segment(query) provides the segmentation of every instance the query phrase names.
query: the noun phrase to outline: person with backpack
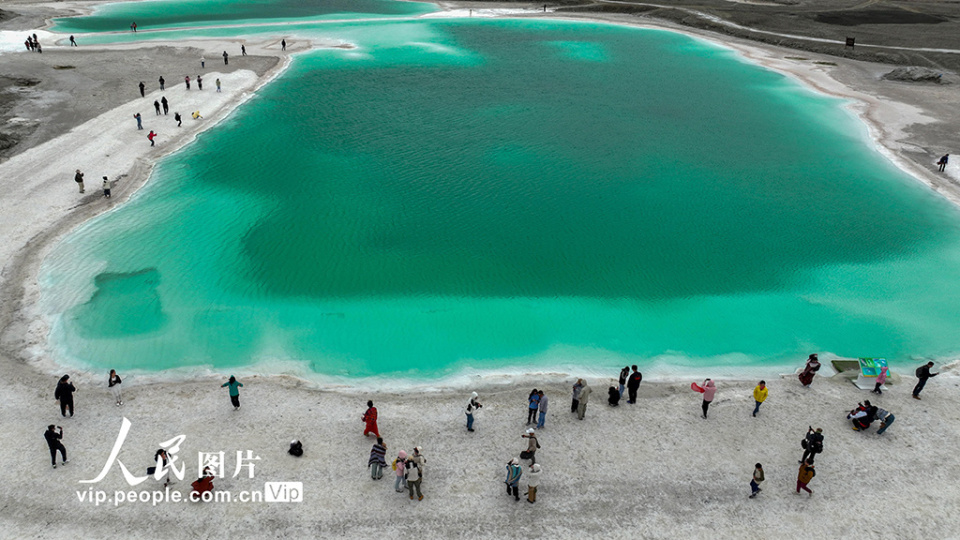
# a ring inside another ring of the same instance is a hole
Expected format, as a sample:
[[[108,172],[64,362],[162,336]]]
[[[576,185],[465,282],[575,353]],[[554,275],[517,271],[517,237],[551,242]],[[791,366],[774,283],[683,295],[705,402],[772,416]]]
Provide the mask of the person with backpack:
[[[528,397],[528,404],[527,425],[529,425],[536,420],[540,397],[537,389],[535,387]]]
[[[423,473],[421,466],[414,459],[410,459],[405,462],[405,477],[409,492],[409,497],[412,501],[414,498],[414,492],[415,490],[419,501],[422,501],[423,497],[421,490],[422,475]]]
[[[754,470],[750,484],[752,492],[749,498],[755,498],[759,492],[763,491],[759,486],[765,479],[764,471],[761,464],[757,463]]]
[[[535,454],[540,447],[534,428],[530,428],[520,437],[528,439],[528,448],[520,453],[520,459],[529,459],[532,464],[536,463]]]
[[[506,467],[507,473],[505,480],[507,496],[513,495],[516,501],[520,501],[519,494],[519,490],[518,485],[519,481],[522,476],[522,469],[517,458],[513,458],[507,463]]]
[[[846,417],[853,422],[853,430],[856,431],[866,430],[874,420],[878,411],[878,407],[874,406],[867,400],[863,403],[859,403],[857,408],[851,411]]]
[[[394,487],[396,492],[401,493],[408,487],[405,477],[405,466],[407,459],[407,455],[405,451],[401,450],[398,453],[398,457],[393,461],[392,465],[396,478]]]
[[[912,393],[914,399],[920,400],[919,394],[923,389],[928,379],[936,376],[940,373],[930,373],[930,369],[934,366],[934,362],[931,361],[917,369],[915,373],[919,380]]]
[[[768,395],[768,390],[765,385],[765,381],[760,381],[758,385],[753,392],[753,396],[755,400],[756,405],[754,410],[752,414],[753,417],[756,417],[759,411],[761,404],[764,402]]]
[[[632,372],[627,382],[628,396],[628,404],[635,404],[639,387],[642,381],[642,374],[638,371],[638,367],[635,365],[631,365]]]
[[[813,462],[803,462],[799,469],[797,482],[796,493],[800,493],[801,489],[807,491],[812,498],[813,492],[807,486],[811,480],[815,477],[816,473]]]
[[[386,466],[385,457],[387,449],[382,438],[378,437],[377,442],[373,445],[368,462],[368,466],[371,470],[371,478],[374,480],[379,480],[383,478],[382,469]]]
[[[380,436],[377,425],[378,414],[377,410],[374,406],[372,401],[368,401],[367,404],[368,408],[362,416],[362,421],[365,422],[364,435],[365,437],[372,433],[379,438]]]
[[[48,445],[51,454],[52,466],[55,470],[57,468],[56,459],[57,452],[60,452],[62,460],[62,464],[65,465],[69,463],[67,457],[66,450],[62,443],[63,432],[62,427],[50,424],[44,433],[44,437]]]
[[[818,428],[814,430],[811,425],[808,429],[806,437],[801,441],[801,445],[804,450],[803,458],[798,463],[813,463],[816,455],[823,451],[823,447],[824,437],[822,433],[822,428]]]
[[[466,427],[468,432],[473,432],[475,431],[473,427],[476,413],[478,409],[482,408],[482,404],[478,400],[478,395],[476,392],[472,392],[470,401],[468,403],[464,411],[466,415]]]
[[[73,393],[77,390],[70,380],[69,375],[63,375],[59,381],[55,390],[55,400],[59,402],[61,413],[63,417],[67,417],[67,410],[69,410],[69,416],[72,417],[74,413],[74,406]]]

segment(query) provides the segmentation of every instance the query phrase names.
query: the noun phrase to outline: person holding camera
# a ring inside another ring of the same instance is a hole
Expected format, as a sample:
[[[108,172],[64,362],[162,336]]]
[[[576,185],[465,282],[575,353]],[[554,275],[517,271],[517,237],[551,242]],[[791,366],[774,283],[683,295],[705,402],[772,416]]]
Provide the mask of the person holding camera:
[[[483,407],[478,400],[478,395],[476,392],[472,392],[470,401],[468,403],[465,409],[466,419],[466,427],[468,432],[474,432],[473,423],[474,425],[474,415],[478,409]]]
[[[520,459],[529,459],[532,464],[536,463],[535,454],[540,447],[534,428],[530,428],[520,437],[528,439],[528,448],[520,453]]]
[[[49,425],[47,430],[44,433],[44,437],[48,445],[50,451],[53,469],[57,469],[56,456],[57,452],[60,451],[63,466],[70,462],[69,461],[66,454],[66,450],[62,443],[63,431],[61,426]]]
[[[804,440],[802,440],[801,445],[804,449],[804,453],[802,458],[798,463],[814,463],[815,455],[823,452],[823,444],[824,438],[822,434],[822,428],[818,428],[814,430],[811,425]]]

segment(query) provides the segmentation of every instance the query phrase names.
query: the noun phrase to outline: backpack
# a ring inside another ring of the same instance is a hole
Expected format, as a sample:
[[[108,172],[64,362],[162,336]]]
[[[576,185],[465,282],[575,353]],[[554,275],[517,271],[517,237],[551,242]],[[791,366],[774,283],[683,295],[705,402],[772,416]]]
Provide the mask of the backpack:
[[[397,470],[398,458],[392,462],[392,470],[395,471]]]
[[[917,368],[915,373],[918,378],[922,377],[922,371],[924,366],[922,366]]]

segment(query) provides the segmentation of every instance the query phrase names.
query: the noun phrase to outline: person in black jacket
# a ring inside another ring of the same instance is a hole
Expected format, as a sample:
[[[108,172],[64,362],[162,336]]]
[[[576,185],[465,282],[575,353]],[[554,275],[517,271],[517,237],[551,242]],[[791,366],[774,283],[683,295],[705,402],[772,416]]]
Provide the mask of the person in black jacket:
[[[73,394],[76,390],[76,388],[69,379],[69,375],[64,375],[59,381],[55,391],[55,400],[59,401],[62,416],[67,417],[67,408],[70,412],[70,417],[72,417],[74,413],[74,409]]]
[[[930,369],[934,366],[934,362],[930,361],[916,370],[916,375],[919,380],[913,391],[913,398],[919,400],[921,399],[919,395],[929,378],[937,376],[940,373],[930,373]]]
[[[53,469],[57,467],[56,460],[56,454],[59,450],[62,458],[62,464],[65,465],[70,462],[68,461],[65,448],[61,442],[63,435],[62,427],[56,426],[51,424],[44,433],[44,437],[48,445],[51,455]]]
[[[636,403],[638,389],[642,380],[642,375],[638,370],[637,365],[632,365],[632,372],[627,382],[628,394],[628,403],[632,404]]]
[[[816,455],[823,451],[823,444],[824,438],[822,434],[822,428],[818,428],[815,430],[811,427],[809,427],[808,432],[804,440],[803,446],[805,451],[802,458],[799,463],[813,463]]]
[[[123,403],[122,398],[122,381],[118,374],[112,368],[108,377],[108,386],[112,392],[118,406],[122,406]]]
[[[608,401],[609,405],[614,407],[618,406],[621,398],[621,394],[617,387],[611,385],[608,390]]]
[[[621,398],[625,390],[625,385],[630,373],[630,367],[624,367],[620,373],[618,382],[619,386],[619,392]]]

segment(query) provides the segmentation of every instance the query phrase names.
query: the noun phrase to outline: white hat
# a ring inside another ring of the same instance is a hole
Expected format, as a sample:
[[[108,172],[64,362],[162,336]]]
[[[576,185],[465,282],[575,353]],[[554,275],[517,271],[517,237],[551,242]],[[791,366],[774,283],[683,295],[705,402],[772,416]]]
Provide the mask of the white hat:
[[[476,392],[472,392],[471,396],[472,398],[476,398],[478,397],[478,393]]]
[[[532,428],[528,428],[526,431],[527,434],[531,434],[535,433],[535,430]]]
[[[536,463],[532,465],[532,471],[535,472],[540,472],[541,468],[540,464]]]
[[[513,465],[518,465],[519,463],[519,459],[515,457],[510,460],[512,461],[508,462]]]

